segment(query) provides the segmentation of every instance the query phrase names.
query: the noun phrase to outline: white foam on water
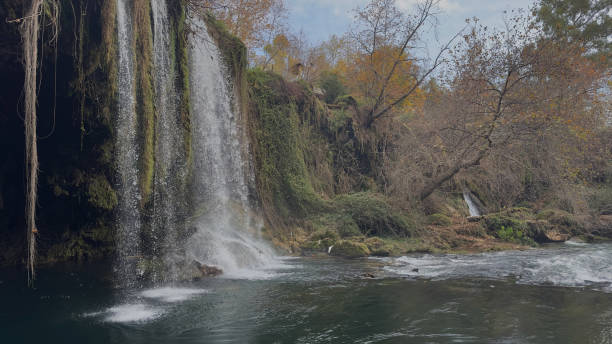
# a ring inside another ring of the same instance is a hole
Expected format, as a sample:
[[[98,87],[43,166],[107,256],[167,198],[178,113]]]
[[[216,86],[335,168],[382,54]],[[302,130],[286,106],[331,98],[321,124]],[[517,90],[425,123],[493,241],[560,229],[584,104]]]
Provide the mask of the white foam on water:
[[[296,268],[296,266],[282,261],[285,260],[274,256],[267,256],[264,259],[266,265],[251,265],[245,263],[240,266],[230,266],[230,269],[224,270],[223,274],[219,276],[220,278],[233,279],[260,280],[268,280],[278,278],[282,276],[285,276],[290,273],[288,271]],[[260,264],[260,261],[255,261]]]
[[[157,299],[166,302],[178,302],[187,300],[201,294],[207,293],[209,291],[201,289],[175,288],[171,287],[165,287],[161,288],[149,289],[140,293],[141,296],[146,298],[153,299]]]
[[[574,246],[589,246],[589,244],[584,242],[577,241],[571,240],[569,240],[564,242],[565,245]]]
[[[513,251],[465,255],[438,255],[406,256],[389,260],[389,264],[383,269],[392,273],[412,278],[422,278],[436,280],[459,278],[474,278],[497,279],[511,277],[515,278],[517,283],[535,285],[551,285],[569,287],[591,287],[595,289],[608,292],[612,291],[612,245],[573,245],[569,244],[553,249],[535,249],[524,251]]]
[[[526,268],[519,281],[523,283],[550,283],[554,285],[575,287],[586,286],[596,284],[603,284],[604,289],[608,289],[612,283],[612,257],[609,252],[599,251],[569,255],[560,255],[542,258],[535,260],[534,267]]]
[[[95,312],[90,312],[82,314],[83,317],[101,317],[105,322],[128,323],[144,323],[156,319],[165,313],[166,309],[162,306],[149,304],[142,302],[137,303],[130,303],[114,306],[104,310]],[[145,290],[133,296],[137,298],[142,298],[169,303],[180,302],[188,300],[194,297],[209,292],[204,289],[198,289],[166,287],[158,288]]]
[[[157,308],[144,304],[123,304],[125,305],[114,306],[102,313],[107,314],[104,320],[108,322],[126,323],[141,322],[146,322],[157,318],[163,314],[163,309]]]
[[[221,278],[228,279],[234,279],[257,280],[268,280],[280,277],[285,274],[279,273],[273,271],[269,271],[262,269],[261,270],[255,269],[235,269],[228,273],[225,273],[219,277]]]
[[[101,315],[105,313],[104,311],[98,311],[96,312],[91,312],[83,313],[82,316],[85,317],[96,317]]]

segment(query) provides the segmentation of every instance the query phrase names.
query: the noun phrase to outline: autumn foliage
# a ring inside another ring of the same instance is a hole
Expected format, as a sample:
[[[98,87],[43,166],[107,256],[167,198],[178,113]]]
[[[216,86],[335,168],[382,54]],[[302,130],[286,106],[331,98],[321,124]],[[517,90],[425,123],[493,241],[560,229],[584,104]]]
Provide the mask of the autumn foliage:
[[[319,93],[331,110],[350,117],[354,132],[362,144],[360,158],[368,161],[370,174],[386,193],[399,201],[422,202],[433,194],[453,185],[480,185],[491,194],[492,207],[509,206],[521,201],[534,201],[555,192],[568,194],[572,188],[608,178],[611,152],[601,146],[610,145],[609,69],[605,55],[609,45],[601,41],[602,33],[609,32],[609,15],[603,12],[598,1],[588,9],[574,0],[554,1],[541,0],[532,11],[514,11],[506,14],[503,29],[493,29],[480,24],[477,18],[468,20],[465,29],[441,42],[427,42],[425,31],[435,26],[439,2],[432,0],[419,1],[410,12],[400,10],[394,0],[372,0],[354,11],[354,22],[347,33],[316,45],[310,44],[303,33],[290,32],[284,21],[286,13],[282,0],[259,0],[255,1],[217,1],[216,15],[252,48],[250,66],[274,72],[291,81],[303,80]],[[583,20],[588,13],[601,18],[595,26]],[[572,203],[578,209],[580,201],[574,196]],[[429,59],[419,47],[428,47]]]

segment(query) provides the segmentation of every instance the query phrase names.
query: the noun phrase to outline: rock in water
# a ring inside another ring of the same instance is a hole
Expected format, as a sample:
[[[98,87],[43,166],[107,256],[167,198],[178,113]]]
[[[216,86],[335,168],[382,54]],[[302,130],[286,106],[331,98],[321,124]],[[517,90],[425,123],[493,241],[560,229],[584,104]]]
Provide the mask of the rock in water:
[[[214,266],[210,266],[202,264],[200,267],[200,271],[202,271],[204,277],[214,277],[222,274],[223,273],[222,269],[218,268]]]
[[[570,237],[569,234],[559,232],[558,230],[550,230],[545,232],[545,235],[548,240],[552,242],[563,242],[569,240]]]
[[[215,277],[220,275],[224,272],[220,268],[203,264],[195,260],[186,266],[182,273],[181,280],[188,281],[192,281],[199,280],[205,277]]]

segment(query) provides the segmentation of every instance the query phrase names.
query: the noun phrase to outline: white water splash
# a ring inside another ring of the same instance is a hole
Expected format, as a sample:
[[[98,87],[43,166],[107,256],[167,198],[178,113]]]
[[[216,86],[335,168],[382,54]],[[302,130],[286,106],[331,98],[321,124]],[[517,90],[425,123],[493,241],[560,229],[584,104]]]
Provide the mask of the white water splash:
[[[572,239],[569,240],[564,242],[565,245],[574,246],[589,246],[589,244],[584,242],[578,241],[576,241]]]
[[[129,323],[145,323],[156,319],[167,313],[170,309],[167,305],[159,304],[160,301],[167,304],[182,302],[190,300],[199,295],[209,293],[206,289],[183,288],[175,287],[164,287],[162,288],[147,289],[129,297],[135,302],[114,306],[101,311],[86,313],[81,316],[85,317],[98,318],[106,322]]]
[[[607,245],[591,245],[575,247],[569,246],[562,246],[557,249],[538,249],[523,251],[514,251],[465,255],[426,255],[415,257],[402,257],[394,259],[389,259],[390,265],[385,267],[387,271],[407,277],[438,280],[462,278],[485,278],[496,279],[512,277],[516,279],[517,283],[535,285],[550,285],[572,287],[588,287],[612,293],[612,245]]]
[[[198,295],[202,294],[207,293],[207,290],[201,289],[177,288],[167,287],[161,288],[149,289],[142,292],[139,294],[143,297],[151,299],[157,299],[168,303],[184,301],[192,298]]]
[[[109,308],[106,312],[107,315],[104,320],[108,322],[129,323],[137,322],[138,323],[150,321],[156,319],[164,313],[161,309],[142,304],[126,304]]]
[[[187,257],[205,264],[221,267],[226,277],[239,278],[270,278],[269,269],[280,264],[273,250],[258,235],[259,230],[250,214],[247,182],[249,171],[246,156],[247,152],[244,132],[245,128],[241,127],[241,114],[235,105],[234,91],[220,53],[209,35],[204,23],[194,18],[191,25],[195,33],[190,38],[190,85],[193,120],[192,125],[194,150],[194,188],[193,200],[199,209],[197,218],[193,222],[197,232],[188,241],[186,249]]]

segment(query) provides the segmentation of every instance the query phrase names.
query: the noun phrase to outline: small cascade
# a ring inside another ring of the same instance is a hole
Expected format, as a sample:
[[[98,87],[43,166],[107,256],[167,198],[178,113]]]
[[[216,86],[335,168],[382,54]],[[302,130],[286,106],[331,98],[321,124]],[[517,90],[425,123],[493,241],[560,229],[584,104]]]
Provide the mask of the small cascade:
[[[193,34],[190,43],[190,72],[192,115],[193,120],[192,127],[194,158],[194,178],[193,201],[195,205],[197,219],[193,222],[196,232],[188,241],[186,253],[188,258],[207,264],[221,267],[226,275],[238,277],[249,277],[254,273],[271,266],[275,262],[273,250],[257,237],[258,229],[251,226],[253,222],[249,212],[247,179],[249,170],[243,159],[242,129],[240,125],[240,113],[233,108],[233,90],[219,51],[209,34],[204,23],[195,19],[192,23]]]
[[[183,132],[180,127],[177,103],[179,98],[175,82],[176,75],[170,55],[171,48],[170,27],[166,0],[152,0],[152,15],[154,28],[153,35],[153,51],[155,94],[155,106],[157,115],[153,214],[151,252],[154,256],[162,259],[165,267],[165,276],[157,276],[167,280],[175,280],[177,275],[175,262],[179,260],[180,251],[178,247],[179,239],[179,215],[179,211],[186,208],[184,197],[181,197],[181,184],[185,176],[185,160]]]
[[[138,183],[138,170],[137,165],[138,157],[134,87],[134,61],[132,49],[132,31],[129,7],[131,2],[127,0],[117,0],[117,22],[119,55],[118,66],[118,111],[116,122],[115,160],[117,165],[119,206],[118,212],[117,251],[116,263],[117,282],[124,287],[134,286],[138,276],[135,261],[141,254],[140,240],[141,228],[140,210],[139,206],[140,198]]]
[[[463,197],[468,206],[469,210],[470,216],[473,217],[481,216],[482,214],[472,195],[470,191],[464,189],[463,193]]]

